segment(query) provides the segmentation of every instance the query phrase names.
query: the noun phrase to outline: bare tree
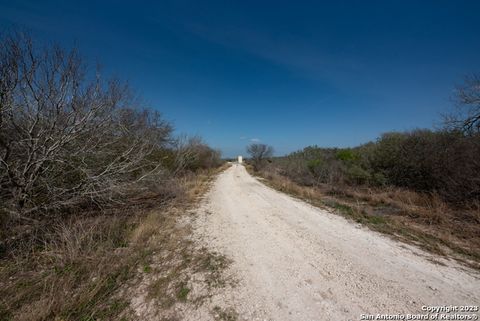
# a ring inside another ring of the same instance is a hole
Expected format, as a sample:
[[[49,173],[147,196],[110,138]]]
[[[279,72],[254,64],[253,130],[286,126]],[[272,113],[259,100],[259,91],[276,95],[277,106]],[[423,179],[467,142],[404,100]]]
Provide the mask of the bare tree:
[[[126,85],[114,80],[103,81],[98,74],[91,74],[75,50],[66,51],[56,46],[39,51],[28,36],[18,34],[0,39],[0,204],[0,210],[9,213],[15,218],[34,219],[34,214],[60,208],[88,200],[99,203],[112,201],[125,193],[131,185],[162,172],[161,163],[154,159],[152,152],[168,143],[172,128],[158,114],[136,107],[132,93]]]
[[[459,130],[468,135],[476,134],[480,133],[480,76],[479,74],[466,77],[464,84],[456,89],[456,101],[457,105],[456,112],[445,117],[445,122],[448,128],[452,129]]]
[[[266,160],[272,156],[274,151],[273,147],[265,144],[252,144],[248,146],[247,147],[247,152],[251,157],[253,164],[255,170],[259,170],[264,165]]]

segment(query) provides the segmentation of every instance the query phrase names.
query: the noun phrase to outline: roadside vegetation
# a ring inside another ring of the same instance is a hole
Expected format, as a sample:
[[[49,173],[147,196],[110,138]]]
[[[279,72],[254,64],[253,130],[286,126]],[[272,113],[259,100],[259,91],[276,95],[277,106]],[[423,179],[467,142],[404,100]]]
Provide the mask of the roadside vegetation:
[[[455,112],[445,117],[444,126],[437,130],[421,129],[405,132],[392,132],[383,134],[375,141],[353,148],[325,148],[310,146],[283,157],[274,157],[259,163],[253,156],[250,162],[256,174],[268,179],[267,182],[273,186],[319,205],[334,208],[340,213],[374,229],[414,243],[437,253],[448,254],[476,267],[480,261],[480,77],[470,76],[457,91]]]
[[[189,269],[208,271],[217,258],[214,254],[194,249],[187,239],[186,227],[179,227],[177,223],[205,190],[209,181],[221,168],[220,153],[197,138],[174,137],[172,125],[156,111],[145,107],[126,83],[116,79],[104,79],[99,69],[93,69],[84,62],[77,50],[66,50],[58,46],[41,47],[28,36],[18,33],[0,38],[0,320],[130,320],[134,316],[128,292],[145,274],[179,272],[176,276],[158,285],[151,300],[166,301],[165,296],[155,297],[155,293],[169,293],[172,302],[190,300],[184,272]],[[158,253],[162,253],[164,262],[158,259]]]

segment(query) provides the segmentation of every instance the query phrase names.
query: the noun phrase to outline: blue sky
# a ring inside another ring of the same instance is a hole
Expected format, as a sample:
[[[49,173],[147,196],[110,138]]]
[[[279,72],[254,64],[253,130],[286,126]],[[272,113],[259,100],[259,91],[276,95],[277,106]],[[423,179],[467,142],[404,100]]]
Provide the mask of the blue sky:
[[[178,133],[199,134],[214,147],[221,149],[226,157],[245,153],[245,146],[253,140],[271,144],[279,155],[313,144],[324,146],[354,146],[374,139],[383,132],[435,126],[440,120],[440,115],[452,107],[453,88],[467,74],[480,71],[480,1],[246,1],[37,1],[0,0],[0,27],[5,30],[14,26],[27,27],[40,41],[56,41],[68,46],[76,44],[88,60],[101,62],[105,72],[128,80],[150,106],[161,111],[166,118],[174,123]]]

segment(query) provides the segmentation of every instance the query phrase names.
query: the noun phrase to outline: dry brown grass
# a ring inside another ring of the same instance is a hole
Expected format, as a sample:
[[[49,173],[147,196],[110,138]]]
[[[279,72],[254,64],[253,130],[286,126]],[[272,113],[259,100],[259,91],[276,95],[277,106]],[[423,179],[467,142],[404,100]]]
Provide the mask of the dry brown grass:
[[[449,256],[475,268],[480,268],[480,208],[479,203],[463,209],[454,208],[446,203],[437,194],[423,194],[399,188],[356,188],[345,186],[340,187],[324,186],[312,187],[302,186],[279,174],[270,172],[255,173],[265,179],[265,183],[274,188],[292,195],[309,202],[317,206],[332,209],[337,213],[363,224],[376,231],[387,234],[406,242],[412,243],[434,253]]]
[[[177,193],[166,202],[164,196],[152,195],[141,195],[124,207],[110,210],[100,215],[96,213],[81,213],[66,221],[52,222],[39,240],[31,241],[15,254],[0,259],[0,321],[15,320],[77,320],[82,321],[105,320],[129,320],[133,315],[128,291],[122,291],[126,286],[138,279],[138,271],[147,271],[150,263],[156,254],[163,253],[165,262],[156,267],[167,271],[179,261],[182,266],[189,267],[187,234],[189,230],[178,225],[178,221],[208,188],[208,182],[219,170],[211,170],[181,179],[177,186],[170,186]],[[180,288],[175,299],[182,300],[188,296],[187,290]],[[185,252],[184,256],[177,255]]]
[[[83,218],[55,224],[47,241],[26,255],[7,260],[2,260],[0,275],[1,284],[2,312],[5,320],[51,320],[55,318],[62,320],[94,320],[98,318],[107,318],[125,307],[125,302],[121,297],[116,298],[112,296],[116,288],[125,280],[131,276],[133,266],[141,253],[128,245],[128,225],[136,223],[128,217],[103,215],[91,218]]]
[[[192,232],[190,223],[191,217],[195,213],[190,211],[190,206],[197,203],[196,200],[208,190],[210,179],[217,173],[224,170],[226,165],[212,172],[205,172],[184,181],[187,188],[184,196],[187,200],[182,207],[172,207],[169,212],[173,215],[165,216],[158,212],[153,212],[133,231],[134,239],[148,240],[149,247],[153,254],[148,259],[144,261],[139,283],[147,286],[134,285],[129,289],[145,301],[155,303],[149,305],[149,311],[141,311],[144,317],[155,319],[175,320],[179,319],[176,307],[177,303],[188,303],[197,306],[203,303],[205,299],[211,296],[211,289],[225,286],[230,280],[221,273],[231,263],[222,255],[197,246],[191,239]],[[200,291],[193,289],[198,286],[199,279],[201,280]],[[196,280],[191,280],[194,275]]]

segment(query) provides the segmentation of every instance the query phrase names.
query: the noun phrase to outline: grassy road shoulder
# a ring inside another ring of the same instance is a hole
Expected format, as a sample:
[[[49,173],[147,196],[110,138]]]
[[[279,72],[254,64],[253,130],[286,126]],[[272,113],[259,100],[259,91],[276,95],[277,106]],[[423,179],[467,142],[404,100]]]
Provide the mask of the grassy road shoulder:
[[[0,260],[0,320],[77,320],[82,321],[105,320],[134,320],[138,317],[131,297],[136,295],[135,289],[146,279],[153,280],[148,287],[148,301],[156,308],[154,313],[174,319],[175,315],[171,311],[176,302],[199,302],[200,298],[191,301],[188,280],[191,271],[205,271],[206,281],[213,285],[221,280],[219,273],[227,263],[223,257],[195,247],[188,238],[190,227],[180,222],[208,189],[210,181],[226,167],[222,167],[182,178],[177,188],[183,191],[170,200],[158,202],[154,195],[143,197],[139,204],[108,210],[103,215],[84,214],[53,226],[47,241],[36,244],[28,254]]]
[[[453,210],[437,199],[405,190],[396,189],[372,190],[357,190],[346,188],[334,188],[330,186],[317,187],[303,186],[279,174],[268,171],[254,171],[251,166],[245,165],[248,171],[267,185],[282,192],[286,193],[316,206],[337,214],[363,225],[371,229],[407,243],[416,245],[429,252],[455,259],[475,269],[480,269],[480,236],[478,222],[459,221],[454,219],[460,213],[451,214]]]

